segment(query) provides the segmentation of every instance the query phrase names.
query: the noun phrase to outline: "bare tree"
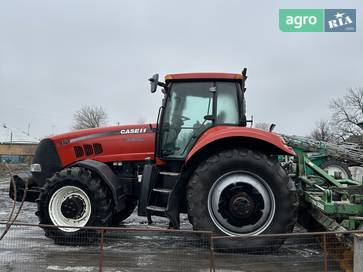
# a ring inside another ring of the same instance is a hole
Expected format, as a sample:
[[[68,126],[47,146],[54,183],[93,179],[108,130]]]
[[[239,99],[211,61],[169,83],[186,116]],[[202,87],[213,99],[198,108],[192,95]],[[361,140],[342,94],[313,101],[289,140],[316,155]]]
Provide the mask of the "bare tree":
[[[269,131],[270,125],[270,124],[262,122],[258,122],[260,123],[257,123],[253,126],[256,128],[258,128],[264,130]]]
[[[81,129],[90,128],[94,128],[103,126],[107,124],[107,115],[103,108],[100,106],[84,106],[78,111],[74,114],[74,119],[73,128],[77,130]]]
[[[311,133],[310,136],[312,138],[315,140],[329,142],[333,142],[336,140],[336,136],[333,129],[331,125],[328,121],[324,120],[321,120],[316,123],[316,126]]]
[[[346,95],[340,98],[334,99],[331,101],[330,106],[333,112],[332,120],[337,131],[340,137],[344,140],[351,136],[360,136],[362,133],[362,129],[357,125],[363,121],[363,88],[356,88],[358,89],[351,88]]]

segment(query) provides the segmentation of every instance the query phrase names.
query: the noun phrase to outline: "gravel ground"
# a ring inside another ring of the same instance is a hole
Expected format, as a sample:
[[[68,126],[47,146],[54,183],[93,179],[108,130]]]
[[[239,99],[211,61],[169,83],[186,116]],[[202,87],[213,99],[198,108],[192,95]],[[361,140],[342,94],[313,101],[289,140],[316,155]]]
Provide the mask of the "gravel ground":
[[[107,233],[105,237],[104,252],[104,271],[209,271],[209,252],[206,245],[206,240],[191,234],[183,235],[165,234],[158,231],[149,233],[141,230],[136,232],[127,232]],[[100,249],[98,245],[83,247],[75,247],[55,245],[52,240],[45,237],[43,230],[37,227],[28,227],[14,226],[0,243],[0,271],[8,272],[13,271],[70,271],[89,272],[98,271]],[[217,270],[230,271],[254,271],[259,272],[266,271],[322,271],[323,260],[321,251],[318,244],[315,240],[304,241],[293,239],[288,239],[280,250],[271,254],[246,254],[214,253],[215,261]],[[5,221],[12,206],[12,201],[8,196],[9,178],[0,178],[0,221]],[[134,214],[124,221],[123,227],[130,228],[155,228],[159,227],[167,228],[167,219],[155,217],[155,226],[148,226],[145,219]],[[36,207],[35,203],[25,203],[25,204],[16,222],[37,224],[38,220],[35,215]],[[188,222],[186,216],[183,215],[181,229],[192,229]],[[0,225],[0,234],[4,228],[4,225]]]

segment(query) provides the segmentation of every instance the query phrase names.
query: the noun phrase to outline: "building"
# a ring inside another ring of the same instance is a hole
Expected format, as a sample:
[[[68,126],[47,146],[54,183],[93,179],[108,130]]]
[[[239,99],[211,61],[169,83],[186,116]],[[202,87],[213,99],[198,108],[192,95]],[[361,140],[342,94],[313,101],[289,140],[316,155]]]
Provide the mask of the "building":
[[[15,163],[30,163],[34,155],[37,146],[39,142],[39,140],[29,136],[26,133],[14,131],[4,125],[0,127],[0,162]]]

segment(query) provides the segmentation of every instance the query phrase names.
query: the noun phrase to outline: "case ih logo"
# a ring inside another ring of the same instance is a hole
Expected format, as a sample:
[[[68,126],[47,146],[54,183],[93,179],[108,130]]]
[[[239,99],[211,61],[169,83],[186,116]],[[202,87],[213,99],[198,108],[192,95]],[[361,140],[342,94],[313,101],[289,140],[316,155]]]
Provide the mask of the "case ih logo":
[[[342,10],[332,9],[326,9],[325,12],[325,31],[328,32],[355,32],[356,30],[356,10],[354,9],[346,9]]]
[[[120,130],[120,134],[124,135],[125,134],[138,134],[145,133],[147,132],[147,128],[133,128],[129,129],[122,129]]]

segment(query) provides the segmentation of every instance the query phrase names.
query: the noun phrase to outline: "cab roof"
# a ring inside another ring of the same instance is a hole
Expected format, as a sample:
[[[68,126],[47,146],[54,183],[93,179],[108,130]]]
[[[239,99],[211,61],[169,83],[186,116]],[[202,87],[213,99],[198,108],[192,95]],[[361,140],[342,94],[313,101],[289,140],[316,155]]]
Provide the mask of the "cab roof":
[[[228,73],[181,73],[177,74],[169,74],[165,76],[165,80],[168,81],[179,80],[200,79],[214,79],[235,80],[239,80],[243,79],[243,75],[242,74]]]

